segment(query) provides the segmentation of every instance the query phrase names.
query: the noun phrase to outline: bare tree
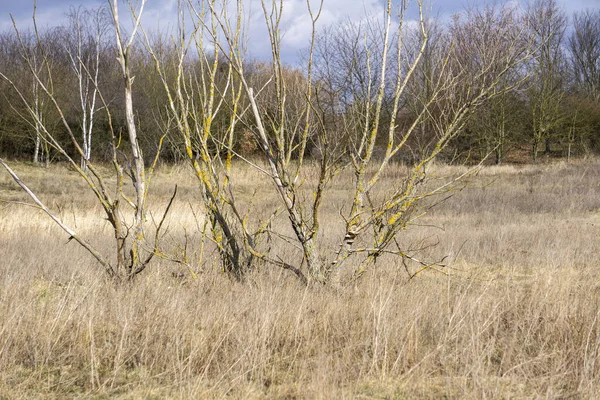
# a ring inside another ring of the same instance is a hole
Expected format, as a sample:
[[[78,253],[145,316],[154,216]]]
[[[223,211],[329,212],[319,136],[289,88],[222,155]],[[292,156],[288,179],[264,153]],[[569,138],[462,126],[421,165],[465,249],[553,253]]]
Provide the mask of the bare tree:
[[[9,84],[25,106],[31,118],[39,125],[43,132],[43,140],[65,159],[84,181],[102,207],[106,217],[112,228],[115,241],[115,252],[112,257],[101,253],[91,243],[62,221],[15,173],[2,158],[0,163],[31,198],[35,205],[47,214],[75,241],[87,250],[101,265],[108,276],[119,281],[132,279],[144,270],[158,250],[158,238],[161,226],[173,200],[168,203],[165,213],[155,229],[155,241],[147,244],[145,205],[147,200],[149,180],[158,158],[158,151],[150,170],[146,169],[140,148],[134,116],[132,92],[133,76],[129,67],[132,49],[145,1],[141,3],[140,9],[135,14],[133,31],[128,37],[123,34],[119,19],[118,0],[114,0],[110,5],[117,46],[117,59],[121,67],[121,74],[124,90],[124,103],[128,136],[128,148],[121,150],[121,141],[113,126],[111,109],[97,84],[97,71],[88,67],[80,53],[71,54],[76,78],[88,82],[90,89],[98,99],[107,118],[111,140],[113,175],[115,192],[111,195],[106,179],[97,169],[75,133],[75,129],[64,114],[64,108],[56,94],[52,82],[53,71],[49,55],[45,53],[40,61],[49,77],[50,84],[45,82],[32,58],[25,53],[24,59],[27,69],[59,116],[69,141],[63,142],[49,130],[32,105],[28,103],[23,93],[12,79],[0,70],[0,76]],[[125,192],[126,176],[130,179],[135,195],[132,199]],[[73,147],[78,157],[85,160],[84,168],[67,150],[67,144]],[[123,205],[130,208],[134,215],[131,219],[127,217]],[[36,34],[36,40],[40,40],[34,13],[34,27]],[[15,24],[15,30],[24,49],[25,45]]]
[[[44,96],[36,79],[32,81],[32,95],[33,109],[35,114],[33,126],[34,132],[35,144],[33,156],[33,160],[34,164],[49,165],[49,155],[48,146],[45,146],[45,142],[42,140],[43,136],[43,130],[41,126],[45,117],[44,109],[46,104]],[[32,61],[33,67],[37,69],[37,73],[41,75],[43,71],[38,62],[39,55],[34,50]],[[42,157],[40,161],[40,150],[42,150]]]
[[[37,165],[48,165],[50,156],[49,148],[43,140],[43,132],[37,120],[46,120],[46,124],[49,125],[49,104],[37,81],[27,76],[23,76],[22,70],[28,66],[23,62],[24,57],[28,57],[42,80],[48,85],[49,78],[45,72],[42,60],[44,53],[48,51],[48,45],[53,39],[52,32],[48,32],[38,40],[32,32],[24,32],[19,40],[16,35],[7,32],[2,39],[2,47],[5,52],[3,59],[3,69],[17,84],[37,116],[33,119],[29,117],[27,112],[9,100],[9,108],[15,117],[26,125],[34,144],[32,162]],[[10,96],[9,92],[4,96]]]
[[[284,2],[262,0],[262,9],[271,44],[270,78],[265,87],[254,87],[245,69],[243,43],[240,39],[242,2],[238,1],[234,14],[212,2],[202,2],[200,9],[190,5],[195,22],[195,44],[205,43],[204,33],[208,34],[208,39],[227,59],[230,70],[229,89],[234,93],[243,92],[249,101],[253,122],[250,128],[262,150],[267,167],[256,166],[270,179],[288,219],[294,236],[290,237],[270,227],[269,232],[301,249],[304,267],[290,260],[276,260],[252,246],[252,236],[245,229],[235,243],[242,243],[255,258],[291,269],[304,279],[320,282],[337,282],[350,264],[356,278],[366,271],[384,254],[393,254],[404,260],[419,262],[396,241],[397,234],[411,223],[428,198],[446,192],[460,176],[433,188],[427,185],[427,167],[461,131],[469,115],[485,101],[511,89],[512,84],[501,88],[501,81],[510,71],[529,60],[531,53],[526,31],[516,18],[516,13],[505,8],[491,12],[497,19],[473,12],[465,22],[457,21],[453,28],[453,42],[441,61],[441,68],[432,83],[432,90],[411,123],[400,133],[397,122],[408,86],[422,60],[430,34],[419,2],[421,38],[409,52],[403,23],[408,5],[403,2],[396,17],[400,24],[393,28],[394,15],[392,2],[388,0],[382,30],[371,29],[380,45],[373,52],[368,40],[350,43],[352,47],[363,46],[365,73],[357,89],[345,85],[346,99],[336,98],[345,91],[325,87],[315,77],[315,61],[316,26],[322,8],[306,3],[313,28],[305,69],[307,78],[304,100],[299,113],[288,113],[288,104],[291,84],[281,60],[281,25]],[[435,144],[398,185],[391,188],[382,188],[381,178],[425,117],[431,117],[430,105],[439,104],[439,112],[431,122],[436,135]],[[345,224],[337,250],[324,246],[321,210],[326,191],[343,169],[350,169],[354,178],[352,199],[339,211]],[[332,156],[328,125],[319,96],[322,90],[327,90],[338,115],[344,122],[347,138],[344,159]],[[180,86],[177,90],[166,89],[184,98],[170,102],[174,114],[181,113],[189,102],[189,91]],[[228,199],[226,203],[244,229],[243,219],[235,210],[238,203],[222,189],[217,189],[218,196]],[[317,147],[316,179],[307,179],[316,166],[307,159],[309,144]],[[260,93],[266,89],[273,93],[275,104],[268,113]],[[206,161],[207,168],[213,168],[221,161],[215,159]],[[190,130],[185,125],[186,118],[180,117],[182,133]],[[384,119],[384,104],[389,105],[389,119]],[[185,41],[180,39],[182,55],[186,52]],[[473,59],[466,63],[465,54],[473,54]],[[216,187],[207,180],[203,187]],[[214,109],[204,114],[213,117]],[[381,157],[376,151],[381,143]],[[211,132],[206,130],[205,137],[209,139]],[[190,158],[195,159],[190,147]]]
[[[451,46],[451,37],[448,27],[443,26],[438,20],[429,18],[425,20],[427,36],[427,42],[421,57],[421,62],[417,65],[414,78],[408,82],[405,98],[405,112],[400,119],[400,123],[410,126],[426,105],[429,109],[427,114],[419,118],[417,130],[406,143],[405,159],[418,161],[426,157],[431,151],[437,140],[434,124],[435,118],[439,117],[444,102],[434,101],[428,104],[435,89],[436,81],[445,68],[445,62]],[[423,39],[423,29],[412,29],[407,36],[407,49],[412,49],[413,54]],[[406,56],[416,57],[418,53]]]
[[[231,190],[231,172],[235,131],[240,118],[240,83],[233,78],[233,64],[223,62],[227,59],[218,43],[218,12],[211,8],[215,2],[186,3],[179,2],[180,18],[175,59],[164,59],[159,48],[146,33],[146,47],[152,58],[166,94],[169,114],[183,143],[185,155],[191,166],[198,181],[211,230],[210,235],[220,254],[223,270],[238,278],[252,265],[254,242],[261,231],[251,234]],[[235,34],[232,38],[232,48],[239,46],[241,23],[241,13],[235,23]],[[216,122],[222,114],[228,114],[225,126],[218,127]],[[187,12],[192,22],[191,33],[186,31]],[[175,80],[170,79],[169,70],[175,70]],[[223,9],[220,16],[225,18],[227,9]],[[228,112],[223,111],[227,106]]]
[[[573,20],[574,28],[569,39],[569,47],[571,58],[571,63],[576,83],[581,90],[588,96],[596,102],[600,101],[600,10],[589,10],[575,14]]]
[[[504,66],[504,62],[501,58],[503,54],[509,54],[516,49],[530,49],[533,44],[522,29],[516,29],[519,19],[519,10],[509,6],[486,6],[476,9],[471,9],[455,19],[451,31],[456,39],[458,61],[468,74],[474,77],[482,75],[474,80],[467,79],[467,92],[480,79],[486,84],[492,83],[488,79],[496,79],[491,90],[495,93],[470,117],[467,127],[474,132],[470,135],[480,147],[480,158],[483,159],[494,153],[496,165],[501,163],[506,149],[510,142],[511,130],[520,129],[517,120],[524,117],[520,112],[520,108],[524,106],[522,87],[528,76],[524,68],[512,68],[499,75]]]
[[[91,156],[93,134],[96,112],[99,107],[98,97],[101,55],[103,51],[104,39],[107,29],[107,20],[106,9],[100,8],[92,10],[79,9],[71,9],[68,15],[69,25],[65,33],[64,44],[72,70],[76,78],[79,98],[79,109],[81,121],[82,148],[84,155],[81,160],[81,166],[84,171]]]
[[[532,158],[536,161],[541,145],[545,142],[545,151],[549,154],[552,135],[556,133],[557,127],[563,122],[564,118],[560,105],[564,95],[563,85],[565,61],[563,43],[567,22],[565,14],[558,6],[555,0],[535,0],[529,6],[527,13],[527,24],[531,30],[531,34],[534,39],[537,50],[532,67],[532,82],[529,92],[529,100],[531,112],[532,132]]]

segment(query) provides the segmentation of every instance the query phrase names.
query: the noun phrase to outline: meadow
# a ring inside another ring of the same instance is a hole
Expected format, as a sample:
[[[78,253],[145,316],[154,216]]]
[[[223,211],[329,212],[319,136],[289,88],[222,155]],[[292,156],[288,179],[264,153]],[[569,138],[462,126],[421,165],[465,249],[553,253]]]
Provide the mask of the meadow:
[[[401,235],[404,243],[428,243],[421,256],[434,259],[447,256],[447,267],[422,271],[411,279],[400,261],[388,257],[355,284],[338,287],[305,286],[289,271],[265,265],[239,282],[222,274],[210,245],[192,269],[159,257],[132,284],[117,285],[105,278],[92,258],[37,209],[17,203],[28,200],[5,172],[0,170],[0,300],[0,398],[225,398],[254,399],[575,398],[595,398],[600,389],[600,159],[578,161],[485,167],[469,181],[469,186],[435,207]],[[72,171],[58,164],[45,169],[14,162],[16,172],[63,218],[98,247],[109,251],[112,241],[100,209]],[[200,246],[198,188],[186,166],[162,166],[153,180],[151,209],[162,209],[172,193],[174,180],[179,183],[179,193],[169,217],[166,241],[174,250],[183,237]],[[268,187],[256,187],[255,171],[245,168],[235,177],[243,203],[252,200],[257,213],[266,212],[274,200]],[[334,188],[326,199],[325,211],[351,195],[342,186]],[[438,173],[461,171],[462,167],[436,166]],[[339,216],[331,210],[326,225],[340,224]],[[394,179],[393,168],[385,179]]]

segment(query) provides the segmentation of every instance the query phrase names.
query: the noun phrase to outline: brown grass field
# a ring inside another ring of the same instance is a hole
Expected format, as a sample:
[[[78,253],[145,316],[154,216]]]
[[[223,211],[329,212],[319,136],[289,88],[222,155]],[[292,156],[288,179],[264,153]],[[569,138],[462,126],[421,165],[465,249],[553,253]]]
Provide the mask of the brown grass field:
[[[135,284],[118,286],[104,279],[97,264],[37,209],[11,203],[0,203],[0,398],[161,398],[313,399],[516,398],[598,398],[600,381],[600,159],[529,166],[486,167],[463,191],[436,207],[400,237],[407,243],[426,238],[439,244],[425,250],[424,258],[449,255],[450,265],[442,271],[428,270],[409,280],[402,264],[389,257],[355,285],[334,288],[304,287],[289,271],[263,266],[244,282],[235,282],[217,270],[215,253],[208,248],[195,276],[171,261],[157,259]],[[60,165],[44,169],[13,163],[17,172],[66,220],[100,248],[110,251],[111,237],[100,210],[74,174]],[[198,240],[192,211],[198,190],[186,167],[162,167],[153,182],[154,208],[163,208],[177,180],[181,189],[169,221],[168,243],[176,243],[187,229],[190,240]],[[4,171],[0,171],[0,200],[25,202],[26,198]],[[236,175],[241,194],[253,192],[254,171],[243,169]],[[254,200],[256,212],[269,211],[273,201],[266,186]],[[325,205],[329,210],[350,196],[342,186],[333,188]],[[331,210],[326,225],[340,224],[339,216]],[[438,172],[461,167],[437,167]],[[185,277],[172,277],[181,270]]]

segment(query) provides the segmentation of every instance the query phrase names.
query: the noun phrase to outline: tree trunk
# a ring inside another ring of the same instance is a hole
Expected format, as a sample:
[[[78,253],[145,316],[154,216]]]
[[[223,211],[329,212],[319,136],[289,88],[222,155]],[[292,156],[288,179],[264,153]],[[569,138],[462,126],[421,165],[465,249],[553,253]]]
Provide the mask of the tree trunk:
[[[33,162],[34,164],[39,165],[40,161],[39,159],[40,143],[40,138],[39,133],[38,135],[36,131],[35,145],[33,157]]]
[[[323,270],[323,266],[319,258],[318,250],[315,238],[314,237],[304,240],[303,246],[304,256],[307,263],[309,274],[312,280],[320,283],[324,283],[326,278]]]

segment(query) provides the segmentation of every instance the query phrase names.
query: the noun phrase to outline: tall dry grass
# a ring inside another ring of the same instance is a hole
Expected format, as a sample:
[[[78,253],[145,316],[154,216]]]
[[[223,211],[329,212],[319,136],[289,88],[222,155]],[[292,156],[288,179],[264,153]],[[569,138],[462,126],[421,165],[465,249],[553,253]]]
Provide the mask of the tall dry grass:
[[[214,251],[207,249],[195,279],[177,264],[158,259],[143,277],[130,286],[116,286],[103,279],[92,259],[35,209],[9,204],[0,205],[0,398],[109,398],[442,398],[595,398],[600,391],[600,265],[598,258],[600,247],[600,161],[594,161],[523,167],[486,167],[465,190],[431,210],[422,220],[400,237],[401,243],[440,242],[424,251],[423,257],[435,258],[450,254],[451,264],[443,272],[427,271],[410,280],[397,260],[386,259],[356,286],[333,289],[302,286],[289,272],[265,265],[242,282],[231,281],[217,270]],[[55,166],[49,171],[19,165],[17,171],[65,218],[98,246],[110,252],[110,234],[93,201],[68,170]],[[181,186],[165,241],[173,244],[182,238],[184,227],[195,241],[193,209],[197,190],[184,167],[164,167],[154,181],[155,209],[162,209],[176,179]],[[245,203],[252,199],[255,172],[245,169],[235,176]],[[0,199],[25,200],[5,174],[0,174]],[[254,195],[254,210],[267,213],[274,202],[266,185]],[[332,211],[349,196],[343,184],[333,188],[326,204]],[[338,214],[330,212],[326,226],[341,224]],[[439,166],[434,173],[445,174],[454,168]]]

